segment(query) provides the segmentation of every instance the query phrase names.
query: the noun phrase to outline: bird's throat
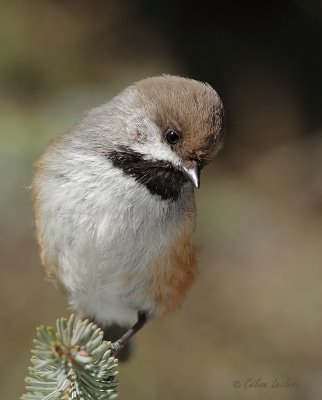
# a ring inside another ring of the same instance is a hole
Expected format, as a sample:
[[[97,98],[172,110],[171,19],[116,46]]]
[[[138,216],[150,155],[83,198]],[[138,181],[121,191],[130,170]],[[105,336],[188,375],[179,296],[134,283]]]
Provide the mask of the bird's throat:
[[[133,177],[137,182],[145,186],[152,195],[157,195],[163,200],[177,201],[179,197],[183,186],[188,180],[183,172],[174,167],[170,162],[159,160],[149,160],[144,158],[144,155],[124,146],[117,149],[106,154],[108,158],[113,164],[113,166],[122,170],[125,175]]]

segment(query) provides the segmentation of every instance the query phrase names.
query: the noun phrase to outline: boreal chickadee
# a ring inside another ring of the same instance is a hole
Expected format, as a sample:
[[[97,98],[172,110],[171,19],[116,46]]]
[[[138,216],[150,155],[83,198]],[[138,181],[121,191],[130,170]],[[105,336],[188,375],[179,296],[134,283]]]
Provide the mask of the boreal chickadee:
[[[71,131],[54,140],[37,163],[32,187],[38,239],[41,249],[41,259],[49,275],[60,283],[67,292],[70,304],[81,316],[90,318],[104,328],[112,324],[131,327],[114,345],[115,354],[147,321],[176,309],[182,302],[196,274],[195,248],[192,241],[195,219],[194,189],[199,187],[201,169],[210,162],[222,144],[224,112],[222,103],[218,95],[210,85],[182,77],[163,75],[142,80],[128,87],[110,101],[89,111]]]

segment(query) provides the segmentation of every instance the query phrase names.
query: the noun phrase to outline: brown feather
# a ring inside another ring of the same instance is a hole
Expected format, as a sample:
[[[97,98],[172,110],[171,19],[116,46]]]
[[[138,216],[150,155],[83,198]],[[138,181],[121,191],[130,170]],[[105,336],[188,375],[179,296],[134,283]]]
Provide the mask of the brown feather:
[[[39,222],[41,218],[41,200],[38,193],[38,181],[42,181],[42,176],[45,172],[47,168],[47,164],[46,159],[48,155],[55,151],[60,141],[60,137],[59,137],[52,140],[43,156],[34,164],[35,176],[31,189],[32,201],[34,209],[35,220],[37,239],[40,249],[40,254],[41,262],[45,269],[48,277],[52,282],[59,286],[58,275],[59,277],[59,265],[58,260],[52,261],[52,259],[50,263],[47,253],[47,249],[46,242],[43,236],[40,231],[39,226]]]
[[[164,75],[159,77],[149,78],[139,81],[136,85],[147,100],[149,104],[153,104],[154,117],[163,135],[165,134],[168,129],[172,129],[178,132],[182,135],[182,140],[174,149],[182,160],[188,162],[192,160],[198,160],[203,165],[207,164],[214,156],[221,146],[223,139],[224,111],[222,102],[217,94],[210,85],[190,79],[173,76]]]
[[[196,273],[196,250],[195,246],[192,242],[190,232],[182,232],[174,242],[168,260],[166,256],[158,260],[153,267],[150,278],[148,293],[154,300],[159,310],[162,310],[161,315],[174,310],[180,306],[194,280]]]

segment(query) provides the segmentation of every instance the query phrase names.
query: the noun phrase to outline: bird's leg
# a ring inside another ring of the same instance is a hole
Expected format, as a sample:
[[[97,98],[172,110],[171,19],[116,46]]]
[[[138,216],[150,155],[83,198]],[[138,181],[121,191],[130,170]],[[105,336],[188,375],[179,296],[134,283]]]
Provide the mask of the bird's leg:
[[[113,356],[116,356],[117,354],[128,342],[146,323],[147,321],[147,317],[145,312],[139,311],[138,314],[138,321],[127,331],[116,341],[112,343],[112,352]]]

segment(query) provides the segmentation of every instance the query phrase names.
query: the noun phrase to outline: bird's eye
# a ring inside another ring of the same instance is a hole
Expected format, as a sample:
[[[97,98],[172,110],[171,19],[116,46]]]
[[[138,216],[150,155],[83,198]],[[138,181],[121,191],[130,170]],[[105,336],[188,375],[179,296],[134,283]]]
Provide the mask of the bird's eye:
[[[178,142],[180,138],[178,133],[173,130],[168,130],[165,135],[166,139],[169,144],[174,145]]]

